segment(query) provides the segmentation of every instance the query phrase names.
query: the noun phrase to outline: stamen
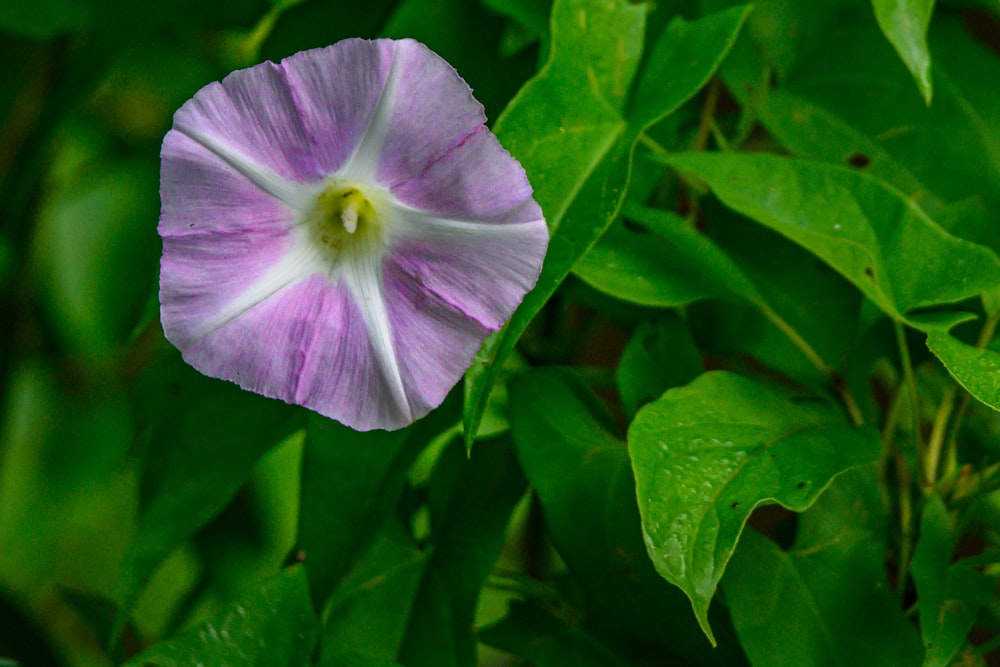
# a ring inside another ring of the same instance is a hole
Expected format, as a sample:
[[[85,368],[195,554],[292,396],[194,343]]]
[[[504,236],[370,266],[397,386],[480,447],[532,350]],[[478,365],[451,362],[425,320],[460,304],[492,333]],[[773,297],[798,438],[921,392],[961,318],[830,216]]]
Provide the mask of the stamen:
[[[354,234],[357,228],[358,222],[358,212],[356,204],[353,200],[350,200],[342,212],[341,219],[345,230],[350,234]]]
[[[353,252],[370,246],[369,241],[381,242],[381,223],[376,211],[375,203],[380,201],[378,191],[373,188],[363,188],[352,182],[333,181],[322,191],[318,193],[314,209],[305,219],[311,223],[313,238],[319,243],[332,251],[334,260],[343,250],[355,245]]]

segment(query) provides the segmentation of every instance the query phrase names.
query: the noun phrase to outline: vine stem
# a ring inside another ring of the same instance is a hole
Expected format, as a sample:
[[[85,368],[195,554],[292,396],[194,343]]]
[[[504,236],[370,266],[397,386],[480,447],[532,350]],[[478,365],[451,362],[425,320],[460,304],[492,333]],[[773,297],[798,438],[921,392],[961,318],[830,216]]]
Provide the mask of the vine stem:
[[[927,445],[923,462],[924,491],[926,496],[933,489],[937,481],[937,473],[940,463],[941,452],[946,439],[947,427],[956,403],[957,391],[956,387],[951,387],[947,391],[937,411]]]
[[[892,436],[884,444],[891,449],[894,459],[899,487],[900,535],[900,549],[897,582],[897,593],[901,601],[905,593],[913,547],[914,532],[913,528],[914,516],[911,489],[913,482],[906,460]],[[912,437],[917,453],[917,459],[921,472],[925,472],[927,457],[921,433],[919,406],[919,395],[903,324],[895,319],[893,323],[904,377],[902,384],[897,390],[897,400],[901,400],[904,391],[910,408]]]
[[[910,472],[903,455],[895,441],[895,436],[900,420],[900,413],[905,394],[898,388],[890,406],[882,432],[883,452],[893,460],[899,491],[898,499],[899,511],[900,546],[897,564],[897,582],[896,591],[901,603],[906,589],[905,583],[908,575],[909,564],[913,548],[913,533],[911,528],[913,521],[913,506],[910,492],[911,482]],[[887,462],[884,457],[879,466],[880,486],[883,490],[883,501],[888,503],[887,488]]]
[[[859,426],[864,424],[864,418],[853,396],[842,379],[833,367],[827,363],[801,335],[801,334],[767,304],[758,304],[763,315],[791,341],[803,354],[815,368],[829,379],[834,389],[844,406],[853,424]]]
[[[662,154],[667,154],[669,151],[654,139],[644,132],[639,134],[639,142],[641,143],[655,153]]]
[[[893,324],[895,330],[904,377],[904,381],[911,410],[911,423],[914,440],[921,462],[924,458],[924,446],[920,431],[919,396],[914,372],[903,325],[898,321],[894,320]]]
[[[699,120],[699,126],[692,150],[701,151],[705,149],[708,139],[711,134],[712,126],[716,112],[720,93],[720,85],[717,77],[713,77],[709,84]]]

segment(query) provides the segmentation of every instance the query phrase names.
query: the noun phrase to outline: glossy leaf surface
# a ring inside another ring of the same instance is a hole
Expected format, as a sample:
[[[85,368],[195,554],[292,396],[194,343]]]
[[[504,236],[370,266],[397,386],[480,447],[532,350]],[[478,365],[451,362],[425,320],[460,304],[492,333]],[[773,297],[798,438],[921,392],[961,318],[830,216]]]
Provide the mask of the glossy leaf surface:
[[[776,503],[799,512],[809,507],[837,474],[875,459],[878,454],[877,440],[871,432],[848,427],[842,414],[821,400],[782,392],[759,382],[724,372],[709,372],[683,388],[673,389],[641,411],[629,430],[629,445],[647,550],[659,573],[687,593],[704,632],[712,638],[706,611],[751,511],[760,504]]]

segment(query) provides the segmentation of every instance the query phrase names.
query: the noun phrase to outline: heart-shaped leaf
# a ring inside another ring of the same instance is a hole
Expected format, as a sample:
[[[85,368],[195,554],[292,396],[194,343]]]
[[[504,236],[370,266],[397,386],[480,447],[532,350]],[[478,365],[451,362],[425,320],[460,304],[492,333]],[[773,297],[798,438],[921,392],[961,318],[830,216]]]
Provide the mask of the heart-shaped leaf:
[[[849,427],[843,414],[826,401],[800,396],[727,372],[707,372],[685,387],[670,390],[640,411],[629,431],[628,438],[647,550],[661,576],[684,590],[705,633],[714,641],[707,617],[709,604],[750,512],[760,504],[776,503],[799,512],[810,506],[835,476],[848,469],[877,459],[880,441],[873,431]]]

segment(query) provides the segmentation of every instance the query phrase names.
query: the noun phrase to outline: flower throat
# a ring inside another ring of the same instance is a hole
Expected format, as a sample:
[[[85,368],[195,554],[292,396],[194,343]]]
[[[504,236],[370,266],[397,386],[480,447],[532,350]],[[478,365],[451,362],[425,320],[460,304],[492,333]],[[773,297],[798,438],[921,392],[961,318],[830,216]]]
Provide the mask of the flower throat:
[[[317,240],[329,249],[339,252],[351,244],[377,239],[382,235],[375,208],[370,200],[360,188],[351,184],[335,183],[321,192],[317,198],[315,208],[310,220]]]

